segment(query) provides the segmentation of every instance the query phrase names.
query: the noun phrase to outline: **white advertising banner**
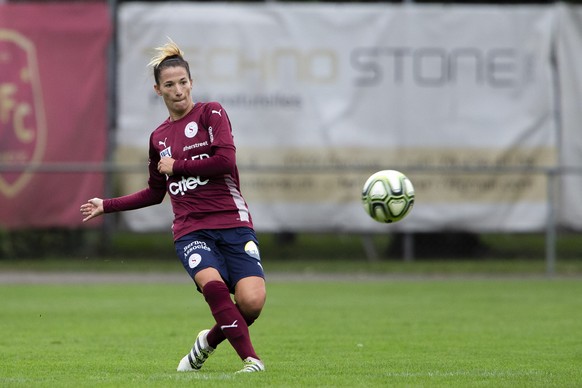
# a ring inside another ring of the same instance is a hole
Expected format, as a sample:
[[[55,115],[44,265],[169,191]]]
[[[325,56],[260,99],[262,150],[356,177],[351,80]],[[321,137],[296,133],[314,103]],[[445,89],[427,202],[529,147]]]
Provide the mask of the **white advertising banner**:
[[[580,200],[582,191],[582,8],[559,4],[558,9],[560,21],[557,46],[558,86],[561,93],[560,125],[561,133],[560,152],[561,156],[560,165],[566,171],[562,178],[561,195],[558,218],[562,226],[575,229],[582,230],[582,201]]]
[[[488,6],[393,6],[382,4],[259,4],[127,3],[120,5],[118,95],[119,99],[117,151],[118,163],[143,163],[146,172],[148,134],[168,116],[162,101],[153,93],[153,76],[146,66],[155,48],[171,37],[185,52],[194,80],[194,100],[222,102],[233,124],[242,187],[258,231],[300,230],[305,231],[428,231],[437,229],[480,231],[530,231],[544,228],[547,210],[547,183],[544,174],[523,172],[553,166],[558,162],[551,57],[555,11],[550,7]],[[407,174],[417,189],[415,209],[404,221],[388,226],[371,221],[360,204],[361,188],[369,175],[381,169],[398,169]],[[124,214],[127,224],[136,230],[150,230],[171,225],[172,212],[167,204]],[[123,179],[123,194],[143,188],[148,177],[133,175]],[[482,167],[495,168],[495,172],[484,173]]]

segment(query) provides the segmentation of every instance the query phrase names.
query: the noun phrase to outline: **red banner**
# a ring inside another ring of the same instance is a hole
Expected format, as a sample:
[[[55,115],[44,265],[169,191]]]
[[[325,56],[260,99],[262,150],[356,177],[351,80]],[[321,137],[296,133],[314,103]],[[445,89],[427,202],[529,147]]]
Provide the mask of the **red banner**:
[[[107,135],[107,50],[112,36],[109,10],[106,3],[65,3],[37,4],[0,4],[0,227],[15,229],[35,227],[75,227],[81,225],[80,204],[93,196],[104,196],[104,174],[93,172],[71,172],[75,165],[101,163],[106,159]],[[66,171],[52,171],[51,166],[67,166]]]

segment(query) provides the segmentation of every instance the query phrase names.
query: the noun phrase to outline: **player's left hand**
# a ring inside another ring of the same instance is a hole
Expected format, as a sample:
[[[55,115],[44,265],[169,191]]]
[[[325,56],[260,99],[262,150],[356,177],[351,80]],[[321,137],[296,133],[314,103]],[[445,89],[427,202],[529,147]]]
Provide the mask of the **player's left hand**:
[[[157,168],[158,166],[158,171],[163,174],[165,174],[169,176],[173,175],[173,165],[175,160],[173,158],[167,157],[163,157],[159,162]]]

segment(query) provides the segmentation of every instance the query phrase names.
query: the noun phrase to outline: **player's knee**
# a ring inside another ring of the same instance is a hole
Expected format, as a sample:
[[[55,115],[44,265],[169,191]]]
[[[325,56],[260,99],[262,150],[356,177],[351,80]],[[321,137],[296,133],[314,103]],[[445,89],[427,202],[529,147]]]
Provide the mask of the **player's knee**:
[[[257,292],[257,293],[245,295],[242,297],[235,298],[241,312],[244,316],[246,321],[253,321],[258,318],[262,310],[265,303],[266,298],[264,292]]]
[[[248,326],[252,325],[255,321],[260,316],[262,309],[251,309],[243,310],[241,309],[242,314]]]

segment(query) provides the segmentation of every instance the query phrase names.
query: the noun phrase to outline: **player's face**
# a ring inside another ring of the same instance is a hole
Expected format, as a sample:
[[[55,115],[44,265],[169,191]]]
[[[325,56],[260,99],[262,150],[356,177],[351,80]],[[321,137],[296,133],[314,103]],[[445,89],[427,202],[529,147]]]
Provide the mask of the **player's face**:
[[[188,113],[193,103],[191,94],[192,88],[192,81],[189,77],[186,68],[179,66],[165,68],[160,72],[159,83],[153,86],[158,95],[162,96],[171,118],[175,121]]]

